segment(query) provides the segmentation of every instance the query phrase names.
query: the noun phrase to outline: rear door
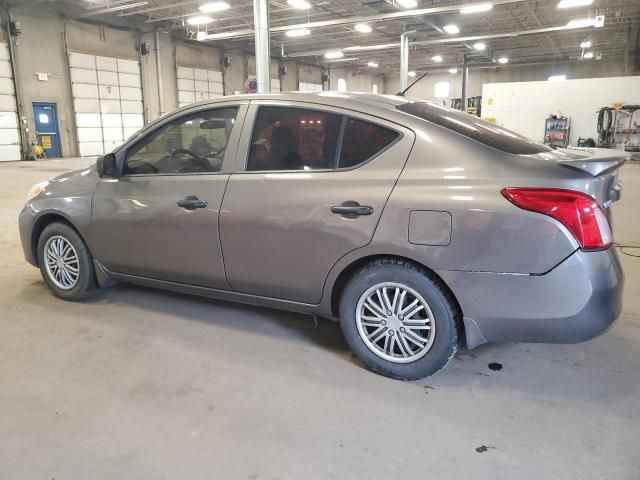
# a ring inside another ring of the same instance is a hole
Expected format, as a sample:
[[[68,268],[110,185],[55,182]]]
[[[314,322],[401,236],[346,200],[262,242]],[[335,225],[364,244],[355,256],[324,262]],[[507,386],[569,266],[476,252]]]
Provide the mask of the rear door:
[[[385,204],[412,148],[414,135],[412,131],[383,119],[311,104],[284,102],[255,101],[251,104],[245,124],[235,170],[228,184],[221,211],[221,240],[227,276],[232,289],[240,292],[307,303],[320,302],[324,281],[331,267],[345,254],[370,242]]]

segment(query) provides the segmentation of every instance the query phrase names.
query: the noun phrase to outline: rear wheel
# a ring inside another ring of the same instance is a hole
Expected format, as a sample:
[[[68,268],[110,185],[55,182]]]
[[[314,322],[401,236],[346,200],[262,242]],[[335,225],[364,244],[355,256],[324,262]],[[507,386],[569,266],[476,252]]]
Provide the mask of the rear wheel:
[[[67,224],[60,222],[54,222],[44,228],[38,240],[37,252],[38,256],[38,263],[44,280],[56,297],[74,301],[83,299],[95,289],[95,274],[91,254],[79,234]]]
[[[414,380],[434,374],[446,365],[456,353],[459,341],[457,307],[451,295],[435,276],[409,262],[393,259],[383,259],[372,262],[359,271],[346,286],[340,304],[340,318],[342,330],[349,345],[366,367],[378,373],[397,379]]]

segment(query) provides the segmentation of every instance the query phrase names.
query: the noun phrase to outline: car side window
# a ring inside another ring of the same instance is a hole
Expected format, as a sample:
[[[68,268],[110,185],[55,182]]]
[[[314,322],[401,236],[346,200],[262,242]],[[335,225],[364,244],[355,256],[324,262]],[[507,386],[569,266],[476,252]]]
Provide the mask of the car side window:
[[[335,164],[335,159],[340,133],[342,119],[341,115],[311,109],[282,107],[259,107],[251,141],[246,170],[251,171],[302,170],[333,169]]]
[[[353,167],[365,162],[386,148],[398,138],[400,134],[397,132],[381,126],[365,121],[348,117],[346,120],[345,127],[340,155],[338,162],[338,168],[348,168]]]
[[[123,174],[177,174],[211,172],[220,171],[231,132],[238,110],[237,106],[204,111],[181,117],[151,133],[128,150]]]

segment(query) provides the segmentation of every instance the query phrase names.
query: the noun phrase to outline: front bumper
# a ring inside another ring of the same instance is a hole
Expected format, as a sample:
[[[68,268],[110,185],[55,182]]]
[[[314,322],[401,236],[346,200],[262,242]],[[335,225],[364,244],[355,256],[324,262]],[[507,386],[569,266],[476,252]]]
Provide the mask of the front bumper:
[[[22,210],[19,215],[18,221],[21,243],[26,261],[32,265],[37,267],[37,262],[32,249],[32,234],[35,221],[35,215],[28,203]]]
[[[520,342],[575,343],[592,339],[608,329],[621,313],[624,276],[615,248],[602,251],[588,252],[578,250],[548,273],[541,275],[530,275],[472,272],[437,271],[453,292],[463,311],[467,343],[469,349],[486,342]]]

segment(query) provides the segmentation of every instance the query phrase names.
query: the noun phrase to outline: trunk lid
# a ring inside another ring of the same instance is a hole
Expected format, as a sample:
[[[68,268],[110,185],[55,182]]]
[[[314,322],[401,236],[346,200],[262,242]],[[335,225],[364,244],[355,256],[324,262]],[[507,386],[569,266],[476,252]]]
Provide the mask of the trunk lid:
[[[609,215],[610,205],[621,198],[622,186],[618,179],[619,168],[629,159],[630,154],[621,150],[593,148],[580,148],[572,147],[540,153],[534,156],[547,161],[555,162],[559,166],[568,168],[587,174],[591,177],[590,181],[582,183],[584,192],[594,197]]]

